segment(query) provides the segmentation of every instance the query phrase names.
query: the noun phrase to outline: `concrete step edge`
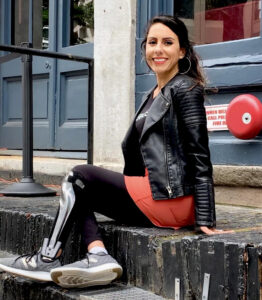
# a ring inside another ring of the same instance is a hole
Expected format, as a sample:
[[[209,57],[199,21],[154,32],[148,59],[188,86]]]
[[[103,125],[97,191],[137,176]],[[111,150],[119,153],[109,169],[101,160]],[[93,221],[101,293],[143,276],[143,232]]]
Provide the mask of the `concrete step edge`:
[[[238,293],[242,297],[247,290],[256,295],[259,284],[259,274],[256,273],[259,267],[262,247],[261,243],[262,225],[262,210],[243,209],[225,206],[220,206],[218,210],[218,225],[225,228],[230,225],[236,230],[235,234],[229,235],[207,236],[194,234],[195,232],[188,230],[175,231],[167,229],[128,227],[117,226],[109,222],[102,222],[101,226],[107,248],[122,266],[124,270],[122,281],[166,297],[173,299],[175,294],[174,283],[177,277],[182,281],[181,291],[188,296],[192,294],[198,299],[202,290],[202,276],[206,273],[211,274],[213,285],[213,295],[218,295],[219,299],[213,296],[212,300],[222,300],[223,293]],[[28,215],[26,211],[20,211],[12,209],[0,209],[1,249],[14,249],[21,254],[30,252],[41,245],[42,238],[48,236],[53,219],[49,214],[35,212]],[[79,236],[73,231],[66,246],[68,253],[64,258],[65,262],[74,261],[81,255],[81,250]],[[222,279],[225,289],[219,289],[220,284]],[[246,287],[240,289],[239,285]],[[248,259],[249,255],[253,259]],[[196,265],[201,266],[196,269]],[[249,298],[253,300],[258,298]]]
[[[58,286],[51,282],[49,283],[40,283],[7,274],[3,272],[0,275],[0,300],[38,300],[42,299],[55,300],[120,300],[124,299],[129,300],[163,300],[167,299],[150,292],[143,290],[143,289],[120,283],[113,283],[107,286],[94,287],[79,289],[66,289]]]

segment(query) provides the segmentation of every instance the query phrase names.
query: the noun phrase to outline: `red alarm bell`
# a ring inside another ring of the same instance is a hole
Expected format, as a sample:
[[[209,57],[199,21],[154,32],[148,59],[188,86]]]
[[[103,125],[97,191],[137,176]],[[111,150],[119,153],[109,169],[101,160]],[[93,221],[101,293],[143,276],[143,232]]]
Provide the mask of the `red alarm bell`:
[[[240,139],[251,139],[257,136],[262,129],[262,104],[257,97],[250,94],[243,94],[234,98],[230,103],[227,109],[226,116],[226,120],[229,131],[236,137]]]

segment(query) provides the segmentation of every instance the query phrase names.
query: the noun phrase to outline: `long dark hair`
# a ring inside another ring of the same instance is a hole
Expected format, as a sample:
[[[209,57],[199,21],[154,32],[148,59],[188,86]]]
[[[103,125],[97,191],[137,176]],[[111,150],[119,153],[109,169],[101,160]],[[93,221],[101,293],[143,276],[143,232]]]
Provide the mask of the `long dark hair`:
[[[179,60],[179,73],[185,73],[189,76],[195,79],[198,84],[205,85],[205,80],[202,71],[199,64],[199,59],[196,53],[193,48],[192,44],[189,40],[188,35],[188,31],[184,23],[180,19],[175,16],[162,15],[160,16],[156,16],[151,19],[148,23],[145,36],[141,44],[141,49],[145,58],[145,53],[147,38],[150,29],[152,25],[157,23],[161,23],[171,29],[178,37],[179,43],[180,43],[180,47],[185,49],[185,57]],[[189,61],[191,62],[191,67],[189,62]]]

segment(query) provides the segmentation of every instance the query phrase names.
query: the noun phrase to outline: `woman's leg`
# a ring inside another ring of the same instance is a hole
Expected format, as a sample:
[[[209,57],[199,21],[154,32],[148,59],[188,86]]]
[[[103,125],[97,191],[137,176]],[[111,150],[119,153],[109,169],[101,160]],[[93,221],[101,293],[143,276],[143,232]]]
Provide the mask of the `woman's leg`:
[[[150,222],[141,212],[136,206],[126,190],[123,175],[119,173],[103,169],[95,166],[84,165],[75,167],[72,171],[74,177],[82,188],[75,187],[75,191],[77,202],[77,210],[75,211],[78,219],[84,218],[84,223],[83,238],[86,244],[88,251],[86,258],[65,266],[53,269],[50,273],[53,281],[59,285],[66,288],[71,287],[82,287],[94,285],[103,285],[111,282],[122,275],[122,268],[113,257],[108,254],[104,246],[95,216],[93,212],[98,212],[122,223],[136,225],[151,226]]]
[[[101,243],[102,239],[95,217],[93,213],[94,212],[100,213],[115,220],[116,222],[129,225],[140,226],[153,226],[146,216],[141,212],[127,192],[123,174],[98,167],[90,165],[80,165],[73,168],[73,174],[84,183],[85,187],[83,190],[76,194],[80,199],[78,209],[79,213],[85,214],[84,221],[83,239],[90,251],[91,246],[97,245],[97,241]]]
[[[121,174],[93,166],[84,165],[75,167],[62,184],[62,191],[59,210],[52,229],[50,236],[45,245],[46,250],[36,254],[32,255],[22,256],[15,259],[11,258],[5,258],[0,261],[0,269],[21,276],[42,281],[51,281],[51,277],[54,282],[64,287],[78,287],[102,284],[106,284],[122,275],[122,268],[112,257],[105,252],[94,254],[94,247],[103,249],[104,247],[101,235],[98,229],[98,225],[94,215],[94,211],[105,215],[122,223],[134,225],[151,226],[150,221],[141,213],[132,200],[126,190],[124,182],[124,176]],[[83,236],[89,251],[86,258],[73,264],[61,267],[61,263],[57,257],[60,253],[59,249],[60,241],[63,248],[73,221],[80,218],[84,215],[84,232]],[[53,255],[45,255],[51,252]],[[57,243],[59,247],[54,247]]]

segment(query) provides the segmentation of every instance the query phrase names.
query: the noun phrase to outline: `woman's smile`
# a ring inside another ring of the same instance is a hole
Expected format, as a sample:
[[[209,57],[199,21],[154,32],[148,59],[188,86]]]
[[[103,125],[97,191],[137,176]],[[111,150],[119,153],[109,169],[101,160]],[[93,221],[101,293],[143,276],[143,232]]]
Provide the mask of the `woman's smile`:
[[[165,63],[168,59],[166,58],[160,57],[156,57],[154,58],[153,59],[154,63],[157,65],[161,65]]]
[[[168,27],[160,23],[157,23],[152,25],[148,33],[146,45],[146,59],[148,65],[157,76],[158,83],[160,87],[166,83],[179,71],[178,66],[178,61],[184,57],[185,51],[184,49],[180,47],[178,36]]]

